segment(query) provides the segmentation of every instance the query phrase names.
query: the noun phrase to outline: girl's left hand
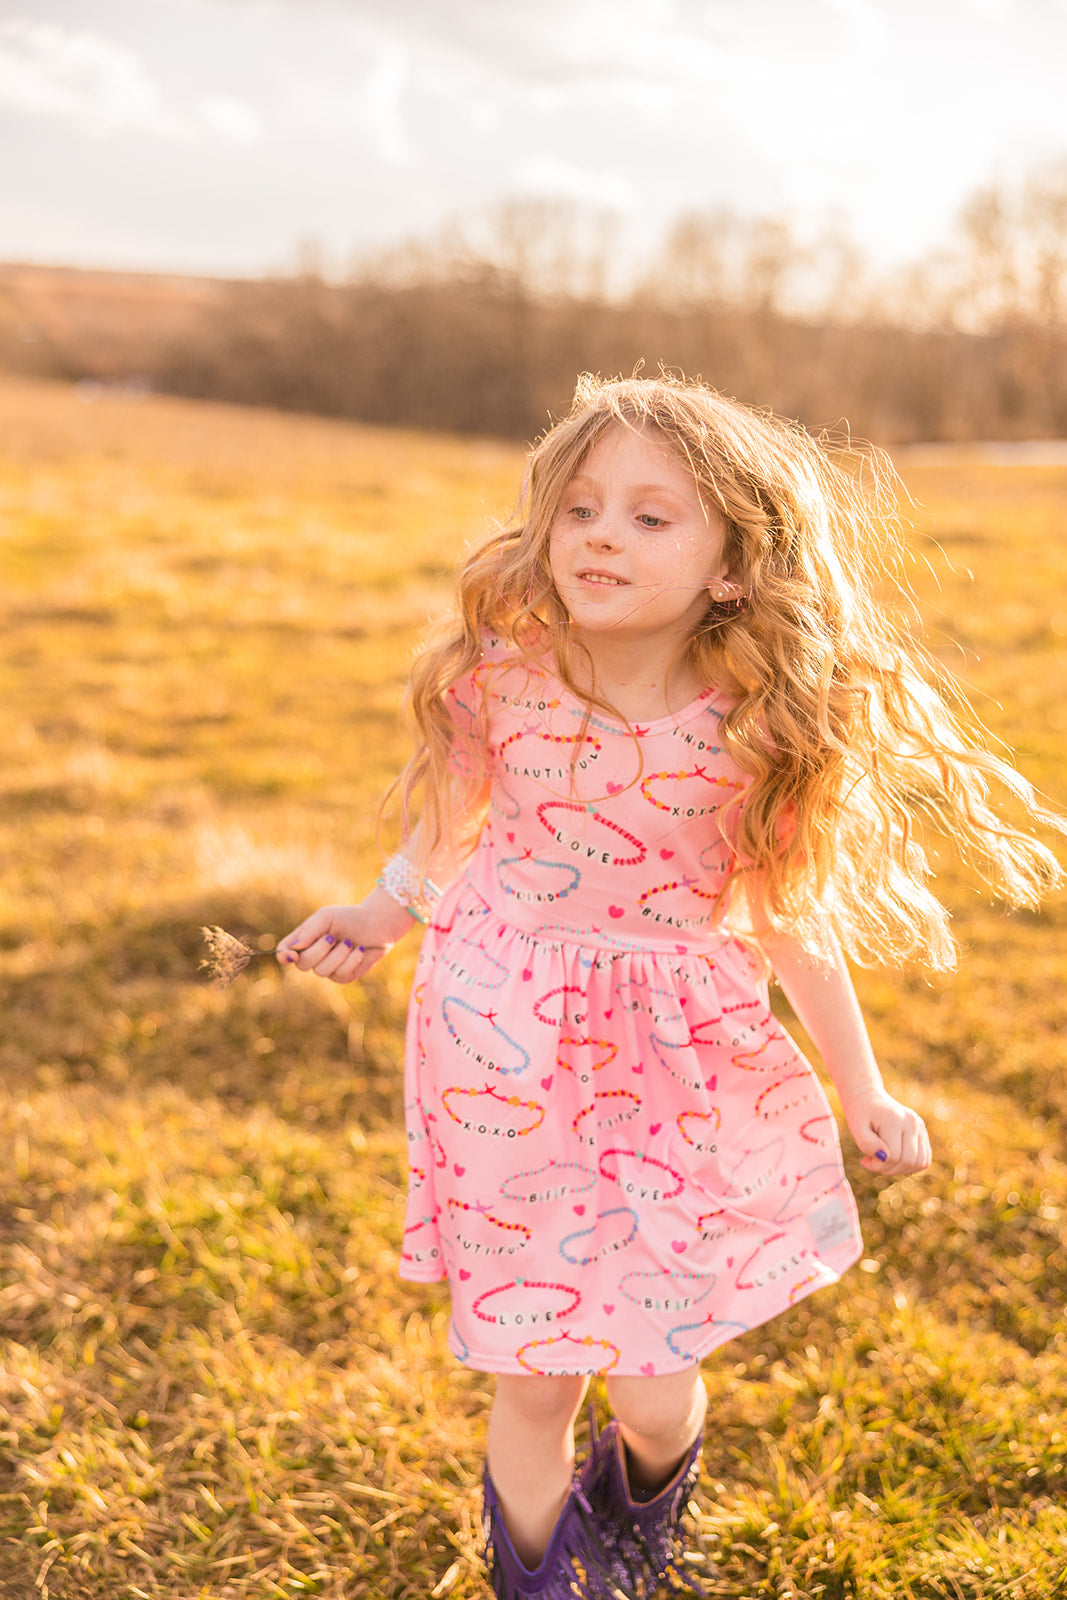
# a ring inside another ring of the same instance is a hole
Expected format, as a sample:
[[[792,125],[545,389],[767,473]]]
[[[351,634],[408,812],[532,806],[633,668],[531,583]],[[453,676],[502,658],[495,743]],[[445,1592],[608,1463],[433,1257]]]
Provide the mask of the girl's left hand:
[[[925,1124],[919,1115],[892,1097],[883,1088],[860,1095],[844,1107],[847,1124],[863,1156],[860,1164],[869,1171],[888,1176],[900,1176],[925,1170],[931,1163],[931,1145]]]

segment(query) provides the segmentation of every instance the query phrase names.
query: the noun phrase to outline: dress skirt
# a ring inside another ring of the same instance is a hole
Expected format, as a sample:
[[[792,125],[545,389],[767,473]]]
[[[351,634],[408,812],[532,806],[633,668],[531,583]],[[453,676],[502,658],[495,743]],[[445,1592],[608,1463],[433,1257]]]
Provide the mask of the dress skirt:
[[[460,1361],[475,1369],[501,1373],[658,1375],[683,1370],[737,1334],[760,1325],[838,1277],[862,1252],[856,1207],[845,1177],[835,1120],[818,1079],[772,1013],[760,964],[743,942],[727,937],[703,951],[616,948],[608,936],[572,942],[511,924],[464,878],[449,889],[423,942],[409,1016],[405,1077],[410,1189],[400,1274],[409,1280],[449,1282],[452,1304],[449,1344]]]

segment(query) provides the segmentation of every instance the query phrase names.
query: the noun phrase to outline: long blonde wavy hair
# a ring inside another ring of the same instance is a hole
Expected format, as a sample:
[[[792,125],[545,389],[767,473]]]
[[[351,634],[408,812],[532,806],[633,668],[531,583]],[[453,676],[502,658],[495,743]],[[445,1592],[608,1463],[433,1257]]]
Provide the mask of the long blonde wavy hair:
[[[880,453],[814,439],[800,426],[723,397],[701,383],[668,376],[604,381],[586,374],[579,381],[571,411],[534,448],[513,520],[468,557],[459,572],[457,611],[416,659],[410,699],[422,742],[400,783],[406,819],[422,799],[421,855],[425,859],[443,838],[450,838],[485,776],[476,769],[457,779],[446,692],[480,660],[484,633],[497,634],[534,665],[548,656],[563,683],[590,706],[613,707],[578,686],[567,613],[550,577],[548,540],[563,494],[592,446],[612,428],[652,429],[688,467],[707,507],[719,514],[725,531],[725,571],[748,600],[743,610],[711,600],[680,652],[702,682],[729,690],[735,701],[723,721],[723,741],[750,780],[729,823],[740,867],[725,888],[724,919],[740,905],[739,886],[751,884],[763,921],[819,947],[834,935],[853,959],[891,961],[921,955],[932,968],[949,968],[956,956],[947,913],[928,885],[932,872],[915,824],[932,822],[1008,901],[1030,905],[1063,876],[1055,857],[1026,826],[1033,821],[1063,829],[1018,771],[994,754],[950,678],[914,638],[908,625],[895,474]],[[1021,827],[1010,820],[1012,796],[1029,814]]]

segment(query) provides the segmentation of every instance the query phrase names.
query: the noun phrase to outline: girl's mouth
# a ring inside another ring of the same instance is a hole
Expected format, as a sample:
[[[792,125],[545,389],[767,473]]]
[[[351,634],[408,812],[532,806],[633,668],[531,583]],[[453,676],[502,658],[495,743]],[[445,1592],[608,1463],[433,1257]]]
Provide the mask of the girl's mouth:
[[[580,581],[610,586],[624,586],[627,581],[608,573],[593,570],[580,572],[578,576]]]

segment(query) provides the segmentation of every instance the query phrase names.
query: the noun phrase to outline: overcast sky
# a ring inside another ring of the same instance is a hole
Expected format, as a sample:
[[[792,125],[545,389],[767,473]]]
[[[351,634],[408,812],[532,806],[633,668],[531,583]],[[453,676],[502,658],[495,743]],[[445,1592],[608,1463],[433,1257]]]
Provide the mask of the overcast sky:
[[[828,216],[846,219],[862,248],[882,265],[917,257],[944,240],[967,193],[990,180],[1010,183],[1027,170],[1067,154],[1067,0],[20,0],[0,0],[0,258],[239,274],[292,266],[300,239],[319,240],[327,267],[339,272],[357,255],[516,195],[573,197],[614,213],[629,245],[652,252],[669,218],[684,210],[727,205],[749,214],[784,214],[804,227]]]

